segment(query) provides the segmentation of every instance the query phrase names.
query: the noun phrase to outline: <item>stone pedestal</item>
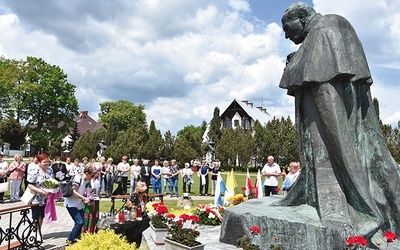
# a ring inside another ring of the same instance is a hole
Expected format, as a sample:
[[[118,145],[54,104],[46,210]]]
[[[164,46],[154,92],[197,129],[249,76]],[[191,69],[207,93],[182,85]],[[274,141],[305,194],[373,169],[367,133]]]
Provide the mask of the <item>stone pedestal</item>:
[[[312,249],[326,250],[341,249],[345,249],[345,242],[348,236],[353,235],[351,226],[336,221],[324,222],[321,221],[315,208],[307,205],[295,206],[271,206],[271,203],[278,201],[283,196],[271,196],[258,199],[252,199],[236,206],[226,209],[220,233],[220,241],[229,244],[236,245],[237,241],[247,233],[249,236],[249,228],[254,225],[260,227],[262,233],[258,236],[254,237],[253,243],[261,246],[261,249],[269,249],[270,245],[282,244],[285,249],[295,250]],[[275,236],[279,237],[281,241],[275,241]]]

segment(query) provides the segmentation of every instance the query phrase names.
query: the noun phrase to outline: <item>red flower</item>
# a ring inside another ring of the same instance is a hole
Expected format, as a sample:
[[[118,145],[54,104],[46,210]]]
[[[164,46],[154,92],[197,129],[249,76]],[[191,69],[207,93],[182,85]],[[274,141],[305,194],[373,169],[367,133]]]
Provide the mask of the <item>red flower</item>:
[[[168,213],[168,210],[166,206],[162,205],[158,206],[156,210],[158,214],[158,215],[162,215]]]
[[[208,214],[212,211],[211,210],[208,206],[205,211],[206,214]]]
[[[191,221],[192,219],[192,222],[197,223],[201,222],[200,221],[200,218],[198,216],[194,215],[193,214],[190,218]]]
[[[241,187],[242,192],[243,191],[246,191],[246,187]]]
[[[368,241],[362,236],[351,236],[347,238],[346,243],[347,246],[368,246]]]
[[[382,236],[385,237],[387,242],[392,242],[397,239],[397,235],[393,232],[391,231],[387,231],[383,233]]]
[[[169,214],[168,216],[167,214],[167,219],[170,220],[176,219],[174,218],[177,217],[173,214]]]
[[[280,188],[278,187],[275,189],[276,193],[280,192]]]
[[[260,228],[256,226],[252,226],[251,228],[250,226],[250,231],[252,235],[256,235],[260,234],[261,230]]]

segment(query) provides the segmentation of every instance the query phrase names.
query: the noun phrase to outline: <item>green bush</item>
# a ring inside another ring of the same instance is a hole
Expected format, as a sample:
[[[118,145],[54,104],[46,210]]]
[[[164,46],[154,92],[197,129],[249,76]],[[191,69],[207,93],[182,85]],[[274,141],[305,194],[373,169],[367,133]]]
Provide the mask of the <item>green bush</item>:
[[[126,241],[125,237],[114,233],[114,231],[109,229],[101,230],[94,234],[87,233],[83,233],[78,241],[74,244],[66,247],[66,250],[79,250],[83,249],[88,250],[96,250],[100,249],[115,250],[136,250],[136,243],[131,244]]]

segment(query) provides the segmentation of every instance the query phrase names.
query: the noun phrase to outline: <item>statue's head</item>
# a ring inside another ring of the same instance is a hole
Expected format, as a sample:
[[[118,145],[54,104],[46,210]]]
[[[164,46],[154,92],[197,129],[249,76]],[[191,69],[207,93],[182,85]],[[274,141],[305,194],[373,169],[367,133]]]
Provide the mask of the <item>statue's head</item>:
[[[285,38],[292,40],[296,44],[302,43],[306,36],[308,32],[305,32],[306,28],[310,21],[316,14],[315,9],[305,3],[301,2],[297,2],[289,6],[289,7],[285,12],[282,18],[282,26],[285,33]]]

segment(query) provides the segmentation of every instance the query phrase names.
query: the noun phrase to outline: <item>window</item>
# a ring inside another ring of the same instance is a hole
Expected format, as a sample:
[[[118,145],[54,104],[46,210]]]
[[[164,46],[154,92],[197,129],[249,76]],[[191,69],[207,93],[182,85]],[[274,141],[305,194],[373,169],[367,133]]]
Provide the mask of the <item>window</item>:
[[[234,127],[239,127],[239,121],[240,120],[236,119],[234,121]]]
[[[225,128],[231,128],[232,126],[232,124],[231,119],[230,119],[227,117],[225,117]]]

